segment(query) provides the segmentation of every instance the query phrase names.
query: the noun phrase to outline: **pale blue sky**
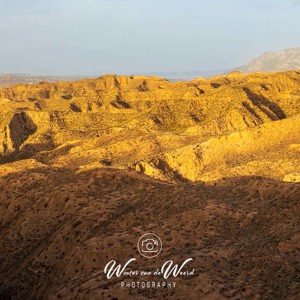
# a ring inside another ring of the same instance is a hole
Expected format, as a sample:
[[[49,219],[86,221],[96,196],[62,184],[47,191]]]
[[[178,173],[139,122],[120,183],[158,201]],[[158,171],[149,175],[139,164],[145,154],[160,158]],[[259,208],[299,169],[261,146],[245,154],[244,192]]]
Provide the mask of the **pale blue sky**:
[[[281,50],[287,48],[300,46],[300,0],[211,0],[207,1],[195,0],[69,0],[0,0],[0,73],[23,73],[69,75],[98,75],[106,73],[129,74],[136,73],[215,70],[231,68],[245,63],[251,58],[269,50]]]

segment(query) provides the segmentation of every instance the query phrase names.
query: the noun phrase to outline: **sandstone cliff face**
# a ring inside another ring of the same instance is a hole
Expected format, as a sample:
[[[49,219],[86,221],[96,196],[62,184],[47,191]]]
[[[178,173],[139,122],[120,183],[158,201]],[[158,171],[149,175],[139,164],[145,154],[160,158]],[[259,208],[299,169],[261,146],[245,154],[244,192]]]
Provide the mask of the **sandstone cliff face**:
[[[150,176],[154,176],[154,168],[158,169],[156,173],[160,172],[165,174],[165,177],[172,181],[174,180],[173,173],[177,174],[177,178],[186,179],[192,181],[208,182],[221,179],[223,177],[233,177],[237,175],[257,175],[274,178],[282,180],[284,177],[286,181],[289,176],[284,176],[293,170],[299,171],[300,162],[299,158],[299,150],[295,148],[294,143],[300,142],[300,119],[298,115],[275,123],[268,123],[257,128],[242,131],[219,137],[213,137],[202,143],[186,146],[161,155],[159,160],[157,159],[150,160],[151,169],[144,167],[143,172]],[[250,167],[252,162],[261,165],[259,169],[255,166]],[[272,163],[272,168],[263,165],[267,162]],[[139,169],[140,161],[135,168]]]
[[[37,127],[29,116],[25,112],[13,113],[9,118],[9,123],[3,127],[2,134],[2,146],[0,150],[3,154],[6,154],[14,151],[18,151],[20,147],[29,137],[31,135],[36,131]]]

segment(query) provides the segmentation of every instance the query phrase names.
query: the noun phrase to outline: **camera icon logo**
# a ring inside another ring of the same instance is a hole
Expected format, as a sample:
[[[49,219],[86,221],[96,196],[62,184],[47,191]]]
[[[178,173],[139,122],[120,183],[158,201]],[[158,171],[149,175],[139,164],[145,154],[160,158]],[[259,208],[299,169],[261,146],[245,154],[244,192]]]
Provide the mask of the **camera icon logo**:
[[[143,256],[147,258],[151,258],[155,257],[160,254],[160,253],[162,249],[162,242],[159,236],[153,233],[147,233],[143,235],[142,235],[138,241],[137,246],[138,250],[142,256]]]

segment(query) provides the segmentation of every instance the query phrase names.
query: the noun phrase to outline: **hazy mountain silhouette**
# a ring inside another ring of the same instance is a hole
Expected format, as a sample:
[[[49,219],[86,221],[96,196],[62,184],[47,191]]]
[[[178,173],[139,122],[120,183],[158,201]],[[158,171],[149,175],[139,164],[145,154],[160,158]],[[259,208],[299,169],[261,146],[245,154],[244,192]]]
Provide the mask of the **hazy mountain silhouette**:
[[[300,69],[300,47],[296,48],[292,48],[288,49],[278,52],[268,51],[257,57],[253,59],[247,64],[243,66],[236,68],[238,70],[246,73],[257,72],[276,72],[283,71]]]

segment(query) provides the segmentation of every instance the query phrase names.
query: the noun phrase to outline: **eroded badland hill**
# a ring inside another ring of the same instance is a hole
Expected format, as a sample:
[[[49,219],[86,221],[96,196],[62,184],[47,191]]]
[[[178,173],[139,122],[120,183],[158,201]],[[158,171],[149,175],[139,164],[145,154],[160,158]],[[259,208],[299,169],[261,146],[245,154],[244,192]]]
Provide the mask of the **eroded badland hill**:
[[[41,83],[33,85],[21,85],[0,89],[0,233],[0,299],[299,299],[300,293],[299,261],[300,251],[300,72],[291,71],[280,73],[265,73],[243,74],[236,72],[223,76],[186,82],[170,82],[159,77],[125,76],[106,75],[99,78],[73,82]],[[110,259],[117,259],[123,263],[131,256],[139,257],[138,264],[144,268],[159,265],[168,259],[181,260],[192,256],[196,273],[193,277],[177,278],[178,288],[148,290],[120,288],[120,278],[104,279],[103,268]],[[136,248],[137,239],[145,232],[155,232],[163,239],[164,245],[162,253],[152,261],[141,257]]]

